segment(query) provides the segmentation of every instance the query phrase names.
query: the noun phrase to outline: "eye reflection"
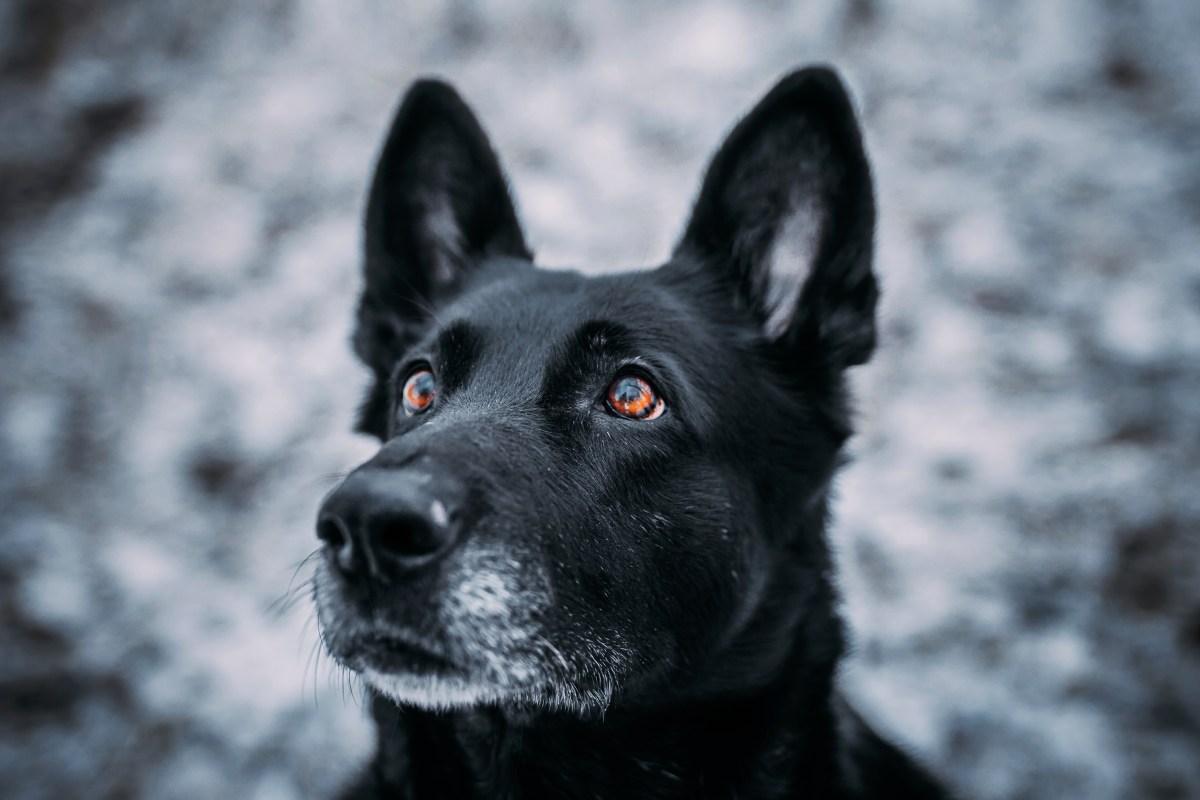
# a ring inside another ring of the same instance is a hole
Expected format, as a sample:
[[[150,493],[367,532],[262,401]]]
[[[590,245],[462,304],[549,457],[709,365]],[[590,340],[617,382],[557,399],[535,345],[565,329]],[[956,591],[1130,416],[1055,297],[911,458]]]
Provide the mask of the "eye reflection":
[[[412,373],[407,379],[402,392],[402,403],[405,414],[411,416],[424,412],[432,406],[437,394],[437,384],[431,369],[421,369]]]
[[[617,415],[641,421],[653,420],[661,415],[665,409],[665,404],[652,385],[646,380],[636,375],[628,374],[619,377],[609,386],[606,399],[608,407]]]

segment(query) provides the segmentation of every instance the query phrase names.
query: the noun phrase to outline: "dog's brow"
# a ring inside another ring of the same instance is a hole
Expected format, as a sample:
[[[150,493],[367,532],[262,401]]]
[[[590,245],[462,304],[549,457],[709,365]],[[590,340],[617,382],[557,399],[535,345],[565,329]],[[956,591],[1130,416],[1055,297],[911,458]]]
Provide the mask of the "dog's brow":
[[[544,374],[540,402],[545,407],[555,407],[570,403],[570,399],[588,374],[601,369],[610,361],[635,354],[632,332],[626,325],[607,320],[591,320],[580,325],[554,348],[548,360]]]
[[[594,320],[583,324],[576,330],[571,338],[569,346],[583,354],[599,356],[619,354],[629,350],[630,346],[631,331],[625,325],[605,320]]]
[[[438,355],[441,384],[445,390],[451,390],[461,387],[474,364],[479,357],[482,345],[482,336],[476,327],[462,319],[451,323],[437,334],[434,344],[434,348]]]

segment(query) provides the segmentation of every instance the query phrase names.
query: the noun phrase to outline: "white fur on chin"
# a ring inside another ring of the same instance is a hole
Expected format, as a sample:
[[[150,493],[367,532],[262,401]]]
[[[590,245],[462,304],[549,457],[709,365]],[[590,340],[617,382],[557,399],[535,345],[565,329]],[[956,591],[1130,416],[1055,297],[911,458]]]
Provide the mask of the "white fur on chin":
[[[365,682],[374,689],[397,703],[431,711],[445,711],[462,710],[488,705],[519,705],[582,714],[598,711],[603,712],[612,701],[612,687],[583,690],[568,686],[547,687],[543,689],[511,688],[484,685],[463,676],[437,676],[382,673],[367,667],[361,674]]]

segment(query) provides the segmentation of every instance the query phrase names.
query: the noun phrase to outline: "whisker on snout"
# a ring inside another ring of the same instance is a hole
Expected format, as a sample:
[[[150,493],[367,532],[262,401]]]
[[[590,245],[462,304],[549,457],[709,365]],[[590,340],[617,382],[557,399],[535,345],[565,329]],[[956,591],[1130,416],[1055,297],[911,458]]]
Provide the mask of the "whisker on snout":
[[[287,588],[282,595],[271,603],[267,608],[267,612],[272,614],[277,618],[284,616],[301,600],[309,596],[314,585],[314,576],[311,574],[301,582],[297,583],[297,579],[305,568],[314,564],[316,559],[320,557],[321,550],[319,546],[298,562],[295,566]]]

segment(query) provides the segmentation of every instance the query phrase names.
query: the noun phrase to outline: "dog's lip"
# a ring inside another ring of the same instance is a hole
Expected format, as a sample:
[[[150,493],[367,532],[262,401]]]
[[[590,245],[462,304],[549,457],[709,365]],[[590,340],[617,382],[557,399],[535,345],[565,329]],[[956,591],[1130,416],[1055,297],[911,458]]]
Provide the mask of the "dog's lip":
[[[437,649],[411,639],[388,633],[373,633],[356,639],[351,648],[351,660],[356,668],[368,668],[380,673],[391,674],[441,674],[458,670],[452,660]]]

